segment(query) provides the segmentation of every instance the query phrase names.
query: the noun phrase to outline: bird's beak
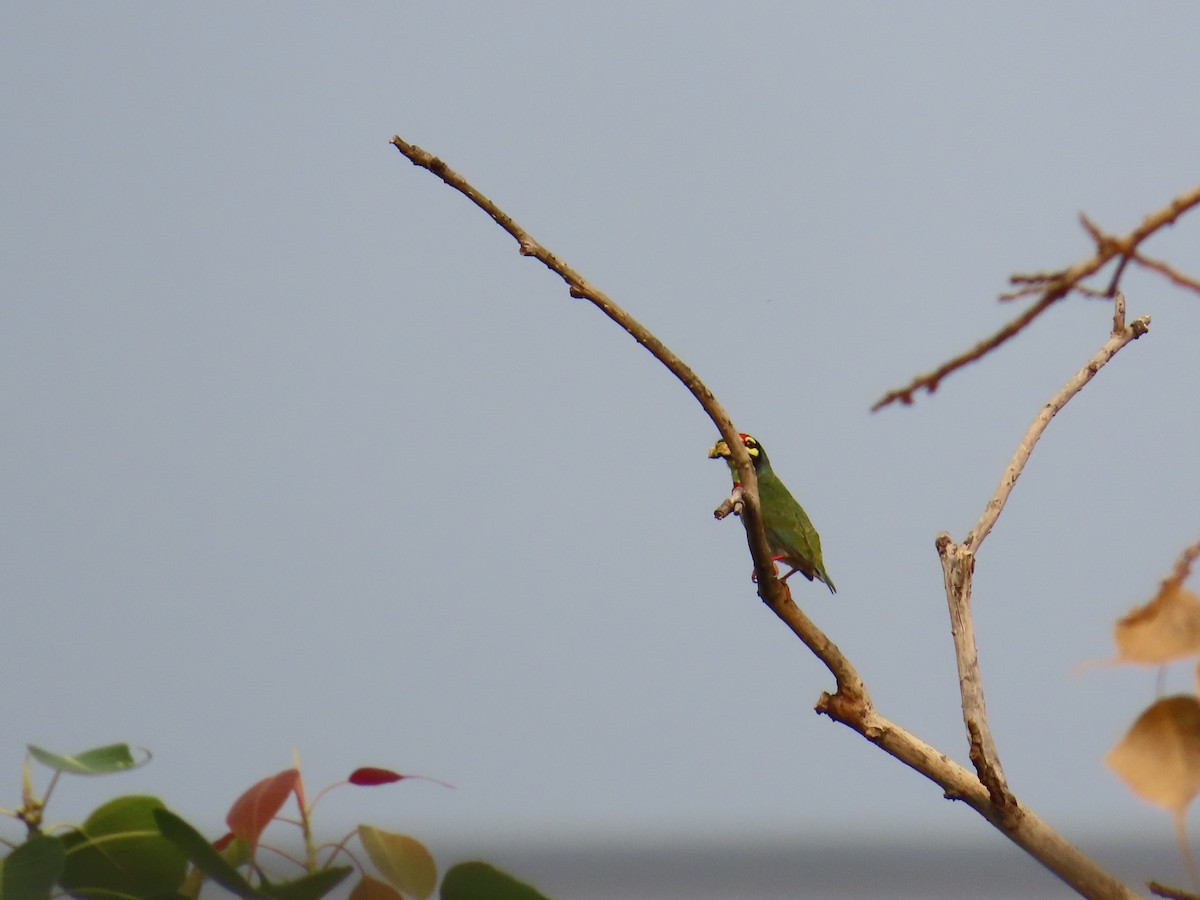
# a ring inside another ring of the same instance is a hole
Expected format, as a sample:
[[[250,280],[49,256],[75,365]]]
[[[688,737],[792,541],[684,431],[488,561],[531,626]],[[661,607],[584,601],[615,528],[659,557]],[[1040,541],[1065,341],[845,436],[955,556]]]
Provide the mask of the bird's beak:
[[[708,454],[708,458],[712,459],[723,458],[729,458],[731,455],[729,448],[725,441],[720,440],[711,447]]]

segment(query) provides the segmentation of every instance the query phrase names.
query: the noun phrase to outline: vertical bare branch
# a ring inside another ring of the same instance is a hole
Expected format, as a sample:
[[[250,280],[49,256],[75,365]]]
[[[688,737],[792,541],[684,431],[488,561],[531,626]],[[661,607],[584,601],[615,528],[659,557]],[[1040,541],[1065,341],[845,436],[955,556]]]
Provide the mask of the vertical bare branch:
[[[942,567],[957,668],[963,718],[968,740],[969,756],[998,816],[1006,823],[1018,806],[1008,787],[988,720],[978,658],[971,605],[974,554],[969,546],[954,544],[949,534],[943,532],[937,537],[936,545]]]

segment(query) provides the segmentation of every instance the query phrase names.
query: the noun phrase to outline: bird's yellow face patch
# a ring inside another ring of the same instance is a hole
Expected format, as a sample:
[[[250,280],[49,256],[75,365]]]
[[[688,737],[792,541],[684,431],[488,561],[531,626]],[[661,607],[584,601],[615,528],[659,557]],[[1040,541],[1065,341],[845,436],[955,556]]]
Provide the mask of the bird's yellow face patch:
[[[708,458],[722,458],[729,459],[732,455],[729,447],[724,440],[719,440],[709,449]],[[751,458],[756,459],[759,454],[759,446],[757,440],[750,435],[744,433],[739,435]]]

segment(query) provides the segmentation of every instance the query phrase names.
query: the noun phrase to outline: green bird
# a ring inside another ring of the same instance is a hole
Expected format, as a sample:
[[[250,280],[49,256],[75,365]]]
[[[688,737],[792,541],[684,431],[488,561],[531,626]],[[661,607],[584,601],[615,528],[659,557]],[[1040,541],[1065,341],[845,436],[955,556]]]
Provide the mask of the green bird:
[[[836,589],[824,567],[819,536],[806,513],[774,471],[762,446],[755,438],[747,434],[739,434],[751,458],[757,478],[761,511],[767,542],[774,560],[786,563],[791,569],[781,580],[785,581],[798,571],[809,580],[817,579],[827,585],[831,593],[836,593]],[[724,440],[719,440],[709,451],[709,458],[724,458],[732,471],[735,487],[739,486],[737,474],[729,447]]]

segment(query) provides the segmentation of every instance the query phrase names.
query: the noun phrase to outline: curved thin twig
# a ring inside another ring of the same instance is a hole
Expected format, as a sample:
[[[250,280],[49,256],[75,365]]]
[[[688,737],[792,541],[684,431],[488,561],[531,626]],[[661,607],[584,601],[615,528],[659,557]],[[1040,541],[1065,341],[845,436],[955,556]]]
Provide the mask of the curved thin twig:
[[[871,407],[872,413],[897,401],[905,405],[912,405],[916,391],[923,389],[930,393],[935,391],[944,377],[981,358],[1017,334],[1065,294],[1068,289],[1064,287],[1061,293],[1048,292],[1036,303],[1031,306],[992,335],[928,373],[916,377],[906,386],[889,391]]]
[[[1177,270],[1164,261],[1149,257],[1139,252],[1134,255],[1133,259],[1142,266],[1161,275],[1180,287],[1200,294],[1200,280]]]
[[[999,483],[978,521],[963,541],[963,546],[976,552],[991,530],[999,516],[1037,443],[1054,417],[1097,373],[1121,349],[1148,332],[1150,324],[1150,316],[1143,316],[1125,326],[1116,328],[1105,343],[1054,395],[1039,411],[1003,472]],[[1113,305],[1122,311],[1114,320],[1114,324],[1123,318],[1124,298],[1119,294]]]

